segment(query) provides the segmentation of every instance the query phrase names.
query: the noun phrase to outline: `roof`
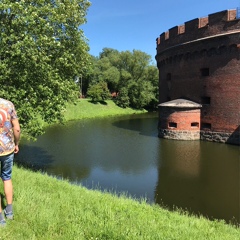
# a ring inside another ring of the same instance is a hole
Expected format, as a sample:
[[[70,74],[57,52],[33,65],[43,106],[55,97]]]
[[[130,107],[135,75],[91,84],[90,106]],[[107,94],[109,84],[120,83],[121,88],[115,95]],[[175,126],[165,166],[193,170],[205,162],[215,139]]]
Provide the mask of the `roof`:
[[[176,99],[171,101],[170,101],[159,104],[158,107],[165,107],[182,108],[201,108],[202,106],[202,105],[192,101],[184,99]]]

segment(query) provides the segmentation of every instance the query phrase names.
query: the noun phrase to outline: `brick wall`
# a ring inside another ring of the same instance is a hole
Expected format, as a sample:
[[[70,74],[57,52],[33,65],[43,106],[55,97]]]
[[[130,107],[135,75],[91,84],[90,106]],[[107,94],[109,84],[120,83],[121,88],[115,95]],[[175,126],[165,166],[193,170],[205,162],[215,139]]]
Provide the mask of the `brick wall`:
[[[165,129],[180,130],[184,130],[193,131],[200,130],[200,109],[188,109],[161,107],[159,110],[159,117],[160,119],[159,124],[159,128]],[[173,127],[169,126],[169,123],[176,123],[178,127]],[[198,123],[198,126],[191,126],[192,123]]]
[[[160,107],[159,110],[159,137],[170,139],[185,140],[199,140],[200,138],[200,109],[191,109],[167,107]]]

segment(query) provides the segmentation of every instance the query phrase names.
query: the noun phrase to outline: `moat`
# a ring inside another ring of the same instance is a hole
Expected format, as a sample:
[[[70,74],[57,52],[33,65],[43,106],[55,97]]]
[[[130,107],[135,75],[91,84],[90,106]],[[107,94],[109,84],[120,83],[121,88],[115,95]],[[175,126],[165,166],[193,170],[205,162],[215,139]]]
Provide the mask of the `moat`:
[[[44,135],[38,138],[38,142],[22,142],[20,152],[15,161],[33,169],[44,171],[59,178],[65,178],[76,184],[80,184],[90,189],[108,190],[116,193],[124,192],[135,198],[145,198],[150,202],[154,202],[171,209],[175,207],[182,208],[192,213],[206,216],[211,219],[215,218],[240,223],[240,171],[239,146],[201,141],[183,141],[160,139],[157,135],[158,118],[156,113],[137,115],[75,121],[68,123],[64,126],[60,125],[49,127]]]

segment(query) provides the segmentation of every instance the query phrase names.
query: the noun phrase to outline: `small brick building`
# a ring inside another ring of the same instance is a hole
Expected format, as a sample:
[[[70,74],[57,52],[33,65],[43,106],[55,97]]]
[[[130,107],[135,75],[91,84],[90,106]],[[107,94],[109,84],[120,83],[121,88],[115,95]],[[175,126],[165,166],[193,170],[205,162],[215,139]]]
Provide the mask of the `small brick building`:
[[[202,105],[187,100],[181,99],[176,100],[170,101],[165,103],[159,104],[159,136],[163,138],[181,140],[200,140],[200,109]]]
[[[162,104],[173,100],[182,99],[189,100],[195,103],[202,105],[200,119],[200,131],[201,139],[211,141],[223,142],[240,145],[240,77],[240,21],[237,17],[235,8],[232,10],[227,10],[211,14],[203,18],[197,18],[187,22],[183,25],[174,27],[163,33],[157,39],[157,50],[156,59],[159,72],[159,96],[160,110]],[[161,126],[162,122],[160,113],[159,126]],[[159,136],[162,137],[161,129],[159,129]]]

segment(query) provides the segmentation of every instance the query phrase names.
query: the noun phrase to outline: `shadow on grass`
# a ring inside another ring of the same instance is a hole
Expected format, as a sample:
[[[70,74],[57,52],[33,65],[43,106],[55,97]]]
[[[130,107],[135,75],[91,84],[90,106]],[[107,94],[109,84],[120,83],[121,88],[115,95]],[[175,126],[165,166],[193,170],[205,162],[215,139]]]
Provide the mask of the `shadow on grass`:
[[[104,100],[100,101],[96,101],[90,100],[87,102],[97,105],[95,104],[107,105],[107,102],[103,101]]]
[[[5,199],[5,195],[2,193],[0,193],[1,203],[2,208],[3,210],[6,206],[4,199]]]

